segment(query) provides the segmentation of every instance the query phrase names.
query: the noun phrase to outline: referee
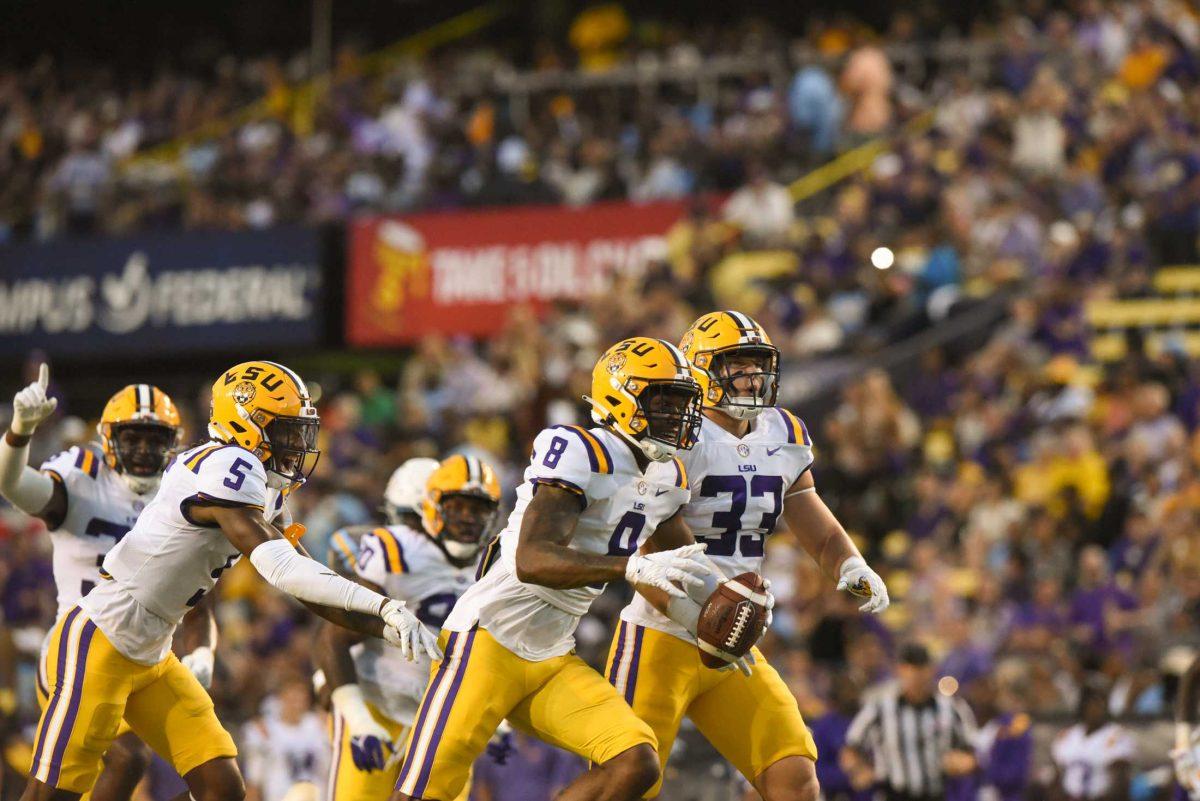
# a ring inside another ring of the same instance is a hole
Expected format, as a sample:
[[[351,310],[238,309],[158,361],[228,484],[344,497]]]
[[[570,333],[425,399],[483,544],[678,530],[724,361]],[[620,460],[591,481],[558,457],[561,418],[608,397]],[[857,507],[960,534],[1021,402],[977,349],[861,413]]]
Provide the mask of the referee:
[[[929,801],[945,798],[944,783],[947,778],[971,773],[977,768],[974,753],[975,724],[972,712],[963,700],[935,692],[933,668],[928,650],[921,644],[908,644],[901,649],[896,680],[868,696],[847,731],[841,762],[855,789],[877,788],[877,796],[888,801]]]

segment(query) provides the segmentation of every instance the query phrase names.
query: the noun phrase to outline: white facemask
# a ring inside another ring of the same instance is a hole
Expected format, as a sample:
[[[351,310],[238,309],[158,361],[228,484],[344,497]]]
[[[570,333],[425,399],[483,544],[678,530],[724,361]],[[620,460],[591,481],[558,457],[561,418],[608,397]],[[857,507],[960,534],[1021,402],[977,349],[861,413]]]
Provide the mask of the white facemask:
[[[159,486],[161,481],[161,475],[145,477],[140,477],[125,473],[120,473],[121,477],[133,493],[140,495],[154,494]]]

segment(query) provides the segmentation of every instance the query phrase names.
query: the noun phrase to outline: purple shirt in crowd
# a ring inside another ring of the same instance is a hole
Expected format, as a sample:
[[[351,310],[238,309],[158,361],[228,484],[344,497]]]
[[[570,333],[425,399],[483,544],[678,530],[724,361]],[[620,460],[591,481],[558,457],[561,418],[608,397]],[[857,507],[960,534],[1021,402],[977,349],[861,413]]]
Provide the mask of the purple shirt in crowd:
[[[470,800],[475,801],[488,797],[493,801],[549,801],[565,786],[584,771],[584,762],[576,756],[518,732],[512,732],[513,750],[509,753],[503,765],[498,764],[486,754],[477,759],[474,765],[474,776]],[[490,796],[482,795],[483,787],[490,791]]]

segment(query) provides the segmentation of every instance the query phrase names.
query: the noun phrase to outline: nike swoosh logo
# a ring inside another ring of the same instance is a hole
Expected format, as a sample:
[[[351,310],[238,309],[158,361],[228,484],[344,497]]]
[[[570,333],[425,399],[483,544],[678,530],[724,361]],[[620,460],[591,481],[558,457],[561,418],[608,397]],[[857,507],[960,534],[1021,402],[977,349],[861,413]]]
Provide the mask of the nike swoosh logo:
[[[661,489],[663,490],[657,490],[655,494],[656,497],[660,496],[670,491],[666,489]]]
[[[775,449],[767,448],[766,452],[768,456],[774,455],[776,453],[783,447],[778,445]]]

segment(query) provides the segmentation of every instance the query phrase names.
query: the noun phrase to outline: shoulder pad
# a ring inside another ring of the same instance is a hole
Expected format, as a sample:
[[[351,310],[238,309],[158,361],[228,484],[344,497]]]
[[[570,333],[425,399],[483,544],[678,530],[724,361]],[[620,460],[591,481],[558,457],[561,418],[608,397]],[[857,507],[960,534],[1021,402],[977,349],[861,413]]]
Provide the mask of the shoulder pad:
[[[69,449],[58,454],[45,461],[41,466],[41,470],[65,480],[70,473],[77,472],[94,480],[98,478],[103,456],[87,446],[74,446]]]
[[[587,454],[589,464],[592,472],[603,474],[612,474],[614,470],[611,454],[603,440],[591,431],[580,426],[568,425],[559,425],[549,429],[566,432],[571,436],[577,438],[582,444]]]
[[[811,447],[812,441],[805,425],[795,414],[782,407],[774,407],[783,424],[786,434],[789,444],[799,444]]]
[[[379,542],[384,560],[385,569],[387,573],[396,574],[402,574],[410,571],[405,556],[400,537],[388,527],[381,526],[372,529],[364,535],[364,539],[368,537],[373,537]]]

